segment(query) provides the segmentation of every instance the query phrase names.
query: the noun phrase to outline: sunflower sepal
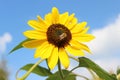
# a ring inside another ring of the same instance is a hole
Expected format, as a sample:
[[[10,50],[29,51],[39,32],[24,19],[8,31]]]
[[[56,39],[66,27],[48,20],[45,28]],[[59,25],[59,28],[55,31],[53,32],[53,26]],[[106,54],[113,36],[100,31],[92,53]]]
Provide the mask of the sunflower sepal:
[[[10,54],[17,50],[21,49],[22,47],[23,49],[23,43],[28,42],[26,41],[34,40],[32,39],[28,38],[22,41],[12,49],[9,53]]]

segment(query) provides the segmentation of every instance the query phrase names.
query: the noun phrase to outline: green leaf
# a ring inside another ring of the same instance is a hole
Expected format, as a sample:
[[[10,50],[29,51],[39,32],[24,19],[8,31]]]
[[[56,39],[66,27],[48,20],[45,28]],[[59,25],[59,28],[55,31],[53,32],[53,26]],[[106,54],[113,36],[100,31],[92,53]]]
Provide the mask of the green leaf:
[[[23,48],[22,44],[27,41],[34,40],[32,39],[27,39],[21,42],[10,51],[9,53],[11,53],[19,49]]]
[[[66,78],[64,80],[76,80],[76,75],[72,73],[70,73],[70,71],[67,70],[62,70],[62,71],[64,75],[68,75],[68,76],[66,76]],[[50,75],[46,80],[61,80],[59,71],[56,72],[56,73],[54,73],[53,75]],[[70,73],[70,74],[69,73]],[[68,74],[69,74],[69,75]]]
[[[99,66],[95,63],[89,59],[84,57],[80,57],[79,60],[79,66],[81,67],[85,67],[94,71],[101,79],[106,80],[118,80],[116,78],[112,76],[107,72],[104,70]]]
[[[38,66],[34,68],[34,70],[30,73],[38,74],[36,75],[43,76],[48,76],[53,74],[47,69],[38,65]],[[28,64],[26,65],[19,70],[22,70],[28,71],[28,70],[35,64]]]

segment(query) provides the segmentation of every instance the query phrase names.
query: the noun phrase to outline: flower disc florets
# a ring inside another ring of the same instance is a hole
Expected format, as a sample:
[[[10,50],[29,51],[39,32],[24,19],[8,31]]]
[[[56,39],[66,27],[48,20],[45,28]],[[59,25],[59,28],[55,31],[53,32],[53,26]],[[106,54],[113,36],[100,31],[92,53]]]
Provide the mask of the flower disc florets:
[[[71,33],[68,28],[61,24],[54,24],[50,25],[47,31],[47,36],[48,42],[60,48],[61,47],[63,47],[67,45],[71,39],[72,38]]]

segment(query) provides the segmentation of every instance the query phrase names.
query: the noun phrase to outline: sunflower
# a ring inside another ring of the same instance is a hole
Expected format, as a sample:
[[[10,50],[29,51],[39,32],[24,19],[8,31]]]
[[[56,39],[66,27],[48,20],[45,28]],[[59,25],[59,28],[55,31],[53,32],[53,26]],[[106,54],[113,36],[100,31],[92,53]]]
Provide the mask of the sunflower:
[[[58,61],[59,60],[64,67],[67,68],[68,68],[70,63],[69,56],[69,55],[76,56],[84,56],[84,51],[90,52],[90,50],[87,45],[83,44],[83,42],[87,42],[91,41],[94,37],[93,35],[87,33],[87,32],[89,28],[90,27],[86,27],[87,23],[88,22],[84,22],[78,23],[78,21],[74,14],[69,15],[69,14],[70,13],[66,12],[62,14],[61,15],[56,7],[53,7],[51,13],[46,14],[43,20],[40,16],[37,16],[37,19],[39,20],[30,20],[28,21],[28,25],[35,29],[33,30],[24,31],[26,32],[22,33],[28,38],[33,40],[28,41],[24,43],[23,44],[24,47],[29,48],[36,48],[36,50],[34,56],[36,58],[47,59],[47,61],[48,65],[51,70],[57,65]]]

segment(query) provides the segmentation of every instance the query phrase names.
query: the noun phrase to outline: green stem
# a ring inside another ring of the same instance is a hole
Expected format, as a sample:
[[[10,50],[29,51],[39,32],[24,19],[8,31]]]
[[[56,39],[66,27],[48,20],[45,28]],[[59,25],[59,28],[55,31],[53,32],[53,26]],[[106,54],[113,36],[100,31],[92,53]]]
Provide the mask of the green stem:
[[[78,76],[83,78],[87,80],[90,80],[86,77],[81,75],[75,74]],[[79,59],[75,58],[76,57],[68,56],[71,58],[78,62],[79,62]],[[75,70],[77,67],[76,67],[71,70],[71,71]],[[78,65],[78,67],[79,67],[79,66]]]
[[[62,71],[60,61],[58,59],[58,67],[60,74],[61,79],[64,80],[64,76]]]
[[[70,73],[76,69],[80,67],[78,66],[76,67],[71,70],[70,69]]]
[[[71,72],[80,67],[78,66],[76,67],[69,71],[70,72],[66,75],[65,75],[64,79],[66,79]]]
[[[16,79],[18,80],[25,80],[27,78],[37,65],[38,65],[45,59],[40,59],[37,63],[33,65],[25,75],[22,76],[24,77],[18,78]]]

